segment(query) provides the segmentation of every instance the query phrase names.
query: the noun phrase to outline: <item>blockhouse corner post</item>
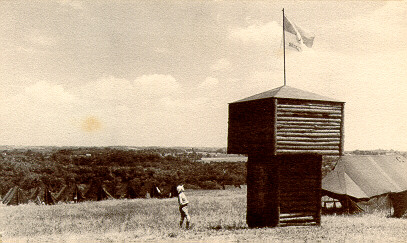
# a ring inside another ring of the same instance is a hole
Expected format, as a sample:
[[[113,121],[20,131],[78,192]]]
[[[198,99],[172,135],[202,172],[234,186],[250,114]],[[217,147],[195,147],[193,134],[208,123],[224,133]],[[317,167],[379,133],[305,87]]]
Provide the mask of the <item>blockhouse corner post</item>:
[[[278,101],[277,99],[273,99],[273,119],[272,124],[273,128],[272,141],[272,155],[277,155],[277,109]]]
[[[339,155],[342,156],[344,155],[344,120],[345,116],[344,109],[345,103],[342,103],[341,108],[341,115],[340,132],[340,144]]]

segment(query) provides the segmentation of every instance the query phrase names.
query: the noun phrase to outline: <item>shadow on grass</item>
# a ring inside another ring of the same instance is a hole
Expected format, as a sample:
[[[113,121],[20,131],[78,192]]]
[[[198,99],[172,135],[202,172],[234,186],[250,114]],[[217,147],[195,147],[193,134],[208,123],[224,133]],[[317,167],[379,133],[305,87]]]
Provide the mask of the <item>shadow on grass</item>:
[[[228,231],[237,230],[256,229],[263,228],[278,228],[292,226],[303,227],[312,226],[316,227],[320,227],[322,225],[319,225],[314,222],[310,222],[308,223],[281,223],[276,226],[272,227],[258,227],[250,228],[246,225],[242,224],[238,225],[223,225],[219,224],[213,225],[208,226],[208,229],[213,230],[224,230]]]
[[[208,228],[208,229],[213,230],[239,230],[248,229],[248,227],[244,225],[221,225],[217,224],[219,225],[210,225]]]
[[[176,233],[172,232],[167,235],[169,238],[175,238],[179,235]]]

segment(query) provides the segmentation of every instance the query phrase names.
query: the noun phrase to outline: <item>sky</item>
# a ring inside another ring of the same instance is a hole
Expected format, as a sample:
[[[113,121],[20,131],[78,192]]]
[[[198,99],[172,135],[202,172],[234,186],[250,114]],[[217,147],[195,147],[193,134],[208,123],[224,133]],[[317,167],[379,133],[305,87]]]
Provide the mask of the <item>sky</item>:
[[[384,149],[407,150],[407,43],[407,6],[406,1],[232,1],[116,1],[43,0],[39,1],[0,1],[0,145],[57,146],[186,146],[227,147],[228,103],[281,86],[283,82],[282,9],[291,22],[315,34],[314,46],[301,52],[286,51],[287,85],[346,102],[345,107],[345,150],[364,149]]]

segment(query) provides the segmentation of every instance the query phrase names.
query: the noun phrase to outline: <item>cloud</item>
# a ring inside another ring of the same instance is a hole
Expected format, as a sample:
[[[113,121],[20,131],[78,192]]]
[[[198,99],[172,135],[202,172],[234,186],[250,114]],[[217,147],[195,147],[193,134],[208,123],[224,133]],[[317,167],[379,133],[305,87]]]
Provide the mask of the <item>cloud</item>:
[[[401,140],[407,136],[407,129],[403,121],[407,116],[407,104],[399,101],[406,99],[407,87],[404,82],[407,75],[407,62],[405,58],[407,52],[397,51],[385,53],[366,53],[362,55],[357,53],[343,54],[332,51],[320,51],[307,53],[296,53],[287,58],[287,83],[291,86],[337,99],[346,102],[345,107],[345,149],[375,149],[379,148],[394,149],[405,149],[405,143]]]
[[[390,37],[393,31],[397,32],[402,31],[404,34],[407,28],[406,22],[407,20],[407,1],[388,1],[384,6],[376,10],[372,13],[359,16],[349,20],[355,22],[355,27],[361,30],[369,31],[376,34],[380,34],[385,36],[390,35]],[[397,35],[400,33],[394,33]],[[388,27],[391,26],[391,28]]]
[[[75,96],[69,92],[60,85],[55,85],[45,81],[41,81],[27,87],[16,95],[8,97],[2,104],[0,111],[2,115],[0,119],[0,124],[2,128],[1,139],[5,144],[23,144],[27,145],[52,144],[59,144],[58,141],[62,141],[73,128],[70,122],[75,113],[77,113],[80,100]]]
[[[153,50],[157,53],[164,54],[170,54],[171,52],[168,48],[162,47],[158,47]]]
[[[242,27],[236,28],[231,30],[229,34],[230,38],[243,42],[245,44],[268,45],[266,44],[278,42],[281,38],[282,34],[282,28],[276,21],[272,21],[267,23],[263,24],[256,23],[245,28],[240,28]]]
[[[25,101],[31,103],[39,103],[48,105],[52,104],[53,105],[57,105],[68,104],[76,102],[76,97],[71,94],[64,89],[62,85],[54,85],[44,81],[40,81],[31,86],[27,86],[24,90],[23,94],[17,97],[22,99],[23,103]]]
[[[90,82],[85,85],[77,87],[75,91],[78,95],[84,99],[96,102],[101,102],[113,104],[142,105],[150,105],[160,98],[177,94],[180,92],[180,84],[170,75],[155,74],[151,75],[144,75],[137,78],[133,81],[114,77],[113,76],[101,78],[95,81]]]
[[[133,82],[133,84],[137,94],[146,97],[155,97],[160,96],[171,95],[179,91],[180,85],[175,78],[170,75],[155,74],[151,75],[144,75],[135,79]]]
[[[211,67],[211,69],[216,71],[223,70],[227,70],[231,68],[232,66],[231,62],[226,58],[220,58],[222,59],[218,59]]]
[[[75,0],[57,0],[57,2],[63,6],[68,6],[75,9],[80,10],[81,10],[85,7],[83,7],[83,3],[81,1]]]
[[[211,77],[207,77],[202,83],[200,83],[198,87],[204,89],[211,89],[215,87],[219,84],[219,80],[216,78]]]
[[[84,85],[77,88],[76,92],[83,98],[91,100],[97,100],[125,102],[131,99],[135,96],[134,91],[134,87],[131,82],[125,79],[116,78],[112,76],[108,77],[99,78],[98,80],[90,82]]]
[[[160,98],[160,103],[166,108],[172,109],[172,113],[173,112],[177,110],[181,113],[187,111],[185,110],[192,111],[196,111],[202,109],[202,106],[207,104],[208,102],[208,97],[199,97],[189,98],[165,97],[161,99]]]
[[[391,51],[397,48],[405,50],[405,37],[407,34],[407,1],[386,1],[386,3],[381,7],[371,12],[363,12],[359,15],[337,21],[333,21],[326,24],[325,29],[329,34],[330,42],[335,48],[342,49],[347,49],[352,52],[358,51],[361,52],[384,52]],[[338,45],[334,46],[336,42]]]
[[[79,104],[80,100],[74,95],[69,92],[62,86],[49,83],[50,82],[41,81],[31,85],[27,86],[18,94],[7,98],[4,102],[5,103],[2,107],[2,111],[10,116],[19,115],[30,117],[31,115],[39,117],[43,114],[51,114],[55,112],[71,110],[75,104]]]
[[[0,123],[3,131],[0,135],[0,139],[5,144],[38,145],[90,145],[99,146],[135,143],[134,132],[138,133],[148,140],[149,135],[146,131],[152,132],[154,128],[152,124],[156,124],[157,112],[161,114],[160,122],[167,116],[171,115],[171,111],[162,106],[159,99],[149,100],[145,102],[137,95],[135,86],[129,80],[108,77],[68,90],[61,85],[56,85],[49,82],[41,81],[23,88],[17,95],[9,96],[2,101]]]
[[[40,33],[42,32],[38,30],[32,30],[30,34],[28,36],[28,40],[29,40],[31,44],[40,46],[47,47],[53,46],[57,44],[57,40],[55,38],[48,35],[44,33]]]

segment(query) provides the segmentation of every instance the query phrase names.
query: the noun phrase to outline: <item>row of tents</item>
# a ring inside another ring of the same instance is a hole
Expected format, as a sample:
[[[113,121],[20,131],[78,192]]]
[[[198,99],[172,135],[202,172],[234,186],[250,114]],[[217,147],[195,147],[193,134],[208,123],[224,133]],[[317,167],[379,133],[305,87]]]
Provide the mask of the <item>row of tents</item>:
[[[341,211],[345,211],[350,213],[361,212],[370,212],[378,210],[382,211],[385,210],[391,211],[394,217],[402,217],[407,211],[407,160],[405,157],[393,155],[348,155],[340,157],[333,170],[326,175],[322,180],[322,199],[323,207],[333,203],[335,209],[337,204]],[[40,204],[54,204],[58,202],[78,202],[86,200],[101,200],[115,198],[125,198],[154,197],[159,198],[177,196],[175,185],[165,189],[165,194],[156,186],[152,185],[148,190],[137,190],[129,184],[123,184],[116,190],[115,197],[111,195],[101,183],[92,183],[85,193],[77,185],[73,184],[64,186],[57,194],[53,194],[46,186],[39,187],[31,191],[28,197],[20,187],[12,187],[3,198],[3,203],[9,205],[15,205],[28,202],[30,200]]]
[[[176,187],[172,186],[166,189],[164,194],[156,185],[150,186],[148,190],[143,192],[136,189],[128,183],[122,184],[118,189],[114,196],[108,192],[105,186],[100,183],[91,183],[89,187],[85,190],[81,190],[77,184],[71,184],[63,186],[61,190],[57,193],[52,193],[49,188],[45,185],[40,186],[33,189],[26,193],[26,192],[16,185],[7,192],[2,199],[3,204],[10,205],[17,205],[32,202],[38,204],[53,205],[59,202],[72,202],[76,203],[88,200],[93,201],[97,201],[111,199],[155,198],[163,198],[176,196]]]
[[[349,155],[340,157],[333,170],[323,178],[322,183],[323,207],[331,203],[330,209],[340,208],[340,210],[350,213],[381,211],[387,210],[395,217],[402,217],[407,211],[407,160],[404,156],[388,155]]]

